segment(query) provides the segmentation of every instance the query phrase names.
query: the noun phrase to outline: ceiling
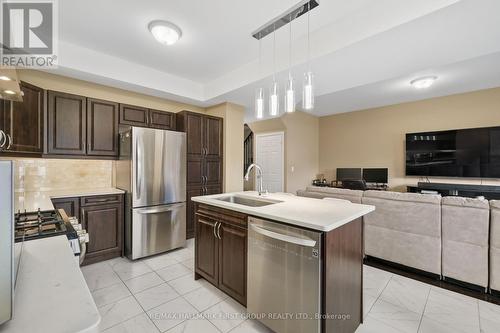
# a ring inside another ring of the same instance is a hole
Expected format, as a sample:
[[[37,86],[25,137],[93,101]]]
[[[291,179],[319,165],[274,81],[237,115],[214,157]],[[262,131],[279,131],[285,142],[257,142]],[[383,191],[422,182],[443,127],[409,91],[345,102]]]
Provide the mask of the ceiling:
[[[244,105],[247,109],[246,120],[252,119],[254,89],[258,86],[268,87],[273,70],[272,36],[262,40],[262,61],[259,67],[258,54],[259,42],[250,36],[252,31],[296,4],[297,0],[256,0],[252,1],[206,0],[161,0],[138,1],[131,0],[111,1],[59,1],[60,30],[59,69],[60,74],[202,106],[208,106],[228,101]],[[311,13],[311,67],[315,74],[317,101],[314,114],[324,115],[492,87],[500,85],[500,21],[496,15],[500,10],[500,2],[496,0],[350,0],[324,0]],[[306,16],[295,20],[292,27],[293,45],[292,59],[293,73],[298,85],[306,68]],[[184,36],[176,45],[167,47],[156,42],[147,29],[147,24],[154,19],[170,20],[182,28]],[[288,66],[288,29],[280,29],[276,35],[277,42],[276,65],[278,78],[284,82]],[[423,92],[412,90],[408,83],[411,79],[424,74],[436,74],[441,76],[432,88]]]

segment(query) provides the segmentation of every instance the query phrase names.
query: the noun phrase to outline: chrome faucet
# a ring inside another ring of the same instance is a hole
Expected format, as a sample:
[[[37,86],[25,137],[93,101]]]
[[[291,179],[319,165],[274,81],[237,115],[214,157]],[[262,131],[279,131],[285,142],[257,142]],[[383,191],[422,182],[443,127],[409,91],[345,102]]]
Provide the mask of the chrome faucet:
[[[245,181],[249,180],[250,171],[254,168],[257,170],[256,175],[258,182],[258,187],[257,189],[259,196],[268,194],[268,191],[263,189],[263,175],[262,168],[257,164],[254,163],[248,166],[246,173],[244,177]]]

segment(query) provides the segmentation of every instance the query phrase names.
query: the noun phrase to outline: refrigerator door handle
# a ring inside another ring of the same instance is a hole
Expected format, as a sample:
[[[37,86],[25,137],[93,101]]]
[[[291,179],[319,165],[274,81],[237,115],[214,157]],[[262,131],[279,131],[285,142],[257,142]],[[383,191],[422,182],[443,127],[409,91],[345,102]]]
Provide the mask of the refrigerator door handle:
[[[141,196],[142,180],[142,171],[141,160],[142,154],[141,149],[139,143],[139,138],[138,135],[135,139],[136,152],[135,156],[136,160],[136,169],[135,167],[136,173],[135,177],[136,181],[136,191],[135,191],[137,200],[138,198],[139,200]]]
[[[153,214],[171,211],[176,209],[184,205],[185,204],[177,204],[173,205],[170,205],[166,207],[158,207],[149,209],[139,210],[138,209],[137,213],[142,214]]]

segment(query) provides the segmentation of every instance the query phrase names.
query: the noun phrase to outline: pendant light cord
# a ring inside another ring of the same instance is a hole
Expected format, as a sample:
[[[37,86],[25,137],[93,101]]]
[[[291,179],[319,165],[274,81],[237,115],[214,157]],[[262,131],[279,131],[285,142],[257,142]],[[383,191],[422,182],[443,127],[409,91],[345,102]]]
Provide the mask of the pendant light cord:
[[[293,77],[292,76],[291,74],[292,60],[292,14],[290,14],[289,29],[289,78]]]
[[[276,65],[276,32],[275,23],[273,26],[273,62],[273,80],[275,83]]]
[[[310,10],[311,10],[310,6],[310,2],[308,2],[307,22],[307,44],[308,52],[307,57],[308,67],[308,71],[310,71]]]

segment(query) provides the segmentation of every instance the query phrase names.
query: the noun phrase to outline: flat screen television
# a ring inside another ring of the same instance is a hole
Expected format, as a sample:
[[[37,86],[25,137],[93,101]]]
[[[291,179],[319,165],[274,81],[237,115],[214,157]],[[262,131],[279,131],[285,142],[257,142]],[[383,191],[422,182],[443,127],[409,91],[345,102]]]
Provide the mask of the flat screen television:
[[[427,132],[406,134],[406,176],[457,177],[500,178],[500,127],[465,129]]]

